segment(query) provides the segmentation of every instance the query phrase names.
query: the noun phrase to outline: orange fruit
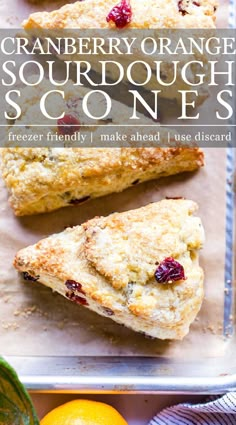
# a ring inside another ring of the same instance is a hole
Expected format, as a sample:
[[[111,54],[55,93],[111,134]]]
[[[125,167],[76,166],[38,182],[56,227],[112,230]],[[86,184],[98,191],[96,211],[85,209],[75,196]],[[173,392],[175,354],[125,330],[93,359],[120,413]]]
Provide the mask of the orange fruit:
[[[71,401],[56,408],[50,412],[41,420],[40,425],[128,425],[124,418],[122,417],[118,411],[111,406],[105,403],[88,400],[79,399],[77,400]]]

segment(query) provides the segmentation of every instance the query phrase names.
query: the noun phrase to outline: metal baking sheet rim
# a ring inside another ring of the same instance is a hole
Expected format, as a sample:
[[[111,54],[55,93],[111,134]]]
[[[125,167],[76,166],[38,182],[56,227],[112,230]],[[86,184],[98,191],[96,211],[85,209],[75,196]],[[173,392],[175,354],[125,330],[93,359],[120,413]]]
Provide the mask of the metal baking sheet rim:
[[[52,374],[53,369],[48,368],[48,357],[41,358],[41,373],[43,367],[48,373],[44,375],[34,374],[39,365],[37,357],[31,357],[25,358],[13,356],[7,356],[6,358],[16,369],[19,373],[19,377],[29,391],[35,392],[68,393],[137,393],[202,394],[222,394],[231,391],[236,391],[236,369],[234,374],[223,376],[201,376],[195,377],[173,376],[146,376],[142,375],[142,367],[138,366],[136,375],[129,375],[128,368],[121,367],[117,366],[116,370],[110,375],[101,374],[97,375],[81,375],[77,374],[76,368],[70,370],[68,366],[68,357],[57,357],[53,359],[56,364],[56,369],[60,369],[60,374]],[[226,244],[225,279],[225,286],[232,294],[233,276],[233,264],[235,253],[233,254],[235,225],[234,221],[235,195],[233,184],[235,173],[236,152],[230,145],[227,151],[227,157],[226,200],[227,204],[226,219]],[[236,29],[236,0],[229,0],[229,26]],[[224,332],[232,333],[232,325],[229,320],[234,304],[231,296],[230,302],[227,306],[225,320]],[[22,362],[27,362],[27,373],[22,373]],[[106,360],[115,364],[117,359],[115,357]],[[75,359],[83,365],[83,362],[86,358]],[[118,365],[122,363],[119,357]],[[124,365],[127,360],[124,358]],[[234,130],[234,138],[236,134]]]

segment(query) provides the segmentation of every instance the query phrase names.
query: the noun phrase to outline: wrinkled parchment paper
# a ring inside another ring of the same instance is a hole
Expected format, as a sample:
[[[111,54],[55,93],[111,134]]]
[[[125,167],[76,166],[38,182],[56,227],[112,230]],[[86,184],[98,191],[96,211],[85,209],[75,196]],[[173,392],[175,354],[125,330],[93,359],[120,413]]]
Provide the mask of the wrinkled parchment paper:
[[[0,352],[5,355],[40,355],[44,356],[75,355],[122,355],[169,356],[184,359],[194,358],[196,359],[223,355],[227,344],[222,335],[224,307],[224,267],[225,245],[225,185],[226,177],[225,150],[209,148],[206,151],[206,166],[198,172],[145,183],[129,189],[121,193],[90,201],[89,203],[72,208],[62,209],[56,212],[39,216],[15,218],[7,202],[7,192],[1,179],[0,182]],[[39,283],[23,282],[12,266],[12,261],[17,250],[53,233],[62,231],[65,227],[79,224],[96,215],[107,215],[114,211],[123,211],[142,206],[150,202],[159,200],[166,196],[182,196],[195,200],[199,205],[199,212],[204,224],[206,235],[206,242],[200,257],[200,262],[205,272],[205,298],[201,311],[192,326],[189,334],[183,341],[173,342],[148,339],[82,307],[75,305]],[[53,9],[62,5],[64,1],[41,2],[34,4],[21,0],[0,0],[0,28],[20,27],[20,23],[33,11]],[[218,14],[218,27],[228,27],[228,2],[222,0]],[[203,107],[208,111],[206,103]]]

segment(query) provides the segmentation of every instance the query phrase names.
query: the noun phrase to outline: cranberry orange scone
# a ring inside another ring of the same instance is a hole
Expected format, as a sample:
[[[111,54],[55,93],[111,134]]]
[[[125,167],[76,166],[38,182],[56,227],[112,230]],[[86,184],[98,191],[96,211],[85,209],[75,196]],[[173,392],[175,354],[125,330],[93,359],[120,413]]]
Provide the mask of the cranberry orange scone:
[[[38,281],[51,288],[75,303],[85,306],[101,315],[106,316],[138,332],[142,332],[153,337],[164,339],[181,339],[188,333],[190,325],[199,311],[203,297],[203,271],[198,263],[198,250],[202,247],[204,240],[204,233],[200,218],[192,215],[198,207],[193,201],[180,199],[178,200],[163,200],[138,209],[120,213],[115,213],[107,217],[97,217],[79,226],[67,229],[18,252],[15,258],[14,265],[24,276],[26,280]]]
[[[112,30],[117,29],[122,29],[121,35],[127,37],[133,33],[123,33],[124,29],[130,30],[135,29],[143,30],[152,29],[153,33],[145,34],[145,38],[156,38],[160,35],[154,30],[169,29],[168,36],[175,43],[175,37],[186,37],[186,45],[188,45],[188,37],[195,34],[185,34],[181,31],[177,35],[169,32],[173,29],[197,29],[200,37],[204,39],[209,37],[209,30],[215,30],[215,13],[217,6],[217,0],[120,0],[87,0],[68,4],[59,9],[52,12],[42,12],[34,13],[22,23],[25,30],[29,31],[30,37],[43,37],[43,30],[52,30],[46,35],[53,38],[71,37],[76,39],[81,34],[75,29],[94,29],[92,34],[86,33],[85,37],[86,51],[94,51],[91,45],[93,36],[98,38],[103,36],[107,43],[112,36]],[[178,103],[182,103],[181,90],[189,90],[188,99],[199,105],[208,97],[209,93],[207,84],[210,72],[206,53],[200,55],[197,49],[193,48],[193,53],[180,55],[177,49],[177,55],[159,53],[154,59],[161,62],[160,69],[155,67],[152,55],[145,55],[142,48],[132,48],[132,62],[136,60],[135,71],[135,80],[141,84],[145,81],[145,90],[160,90],[159,97],[177,101]],[[113,61],[121,62],[126,71],[130,60],[129,55],[120,55],[117,51],[117,45],[111,55]],[[57,57],[77,62],[79,58],[85,61],[88,60],[88,56],[79,53],[63,55],[62,51]],[[89,54],[89,62],[95,72],[102,73],[98,54]],[[187,72],[188,82],[183,80],[181,70],[188,62],[192,63]],[[115,81],[120,78],[118,68],[113,66],[110,72],[111,78]],[[204,72],[205,76],[204,82],[199,86],[199,71]],[[125,72],[123,82],[128,84],[132,82]],[[153,44],[146,43],[146,51],[153,51]],[[191,93],[193,86],[198,86],[198,95]],[[174,71],[173,58],[178,59],[178,66]],[[142,65],[144,60],[152,77],[148,77],[146,66]],[[119,34],[113,32],[117,44],[119,40]],[[197,61],[201,61],[203,66],[200,70]],[[98,31],[99,29],[108,30],[105,34]],[[139,36],[135,32],[135,37],[142,37],[142,30]],[[175,75],[175,83],[172,85],[173,75]],[[164,80],[164,86],[159,82]],[[160,73],[159,78],[155,76]]]
[[[6,148],[1,150],[2,162],[1,166],[3,178],[10,193],[10,203],[16,215],[26,215],[47,212],[66,206],[78,205],[87,200],[114,192],[119,192],[132,185],[144,181],[182,172],[195,170],[203,165],[203,152],[197,148],[181,148],[177,147],[167,148],[129,148],[125,147],[85,148],[65,148],[62,142],[62,147],[42,148]],[[46,121],[44,126],[40,127],[40,133],[47,137],[48,133],[65,137],[70,136],[77,131],[76,122],[82,125],[87,120],[81,106],[81,99],[88,89],[82,88],[76,89],[71,82],[64,88],[65,96],[63,100],[61,96],[51,100],[47,110],[52,109],[52,116],[58,116],[65,111],[64,123],[67,117],[70,124],[66,127],[60,127],[57,120]],[[16,136],[29,136],[34,135],[35,128],[26,124],[35,123],[40,112],[39,105],[39,99],[43,92],[50,90],[50,84],[46,79],[41,86],[27,87],[22,91],[20,103],[22,114],[15,124],[21,124],[8,128]],[[109,120],[114,124],[122,124],[124,115],[130,116],[130,108],[113,101],[115,111],[110,113]],[[89,135],[92,130],[94,140],[99,147],[101,133],[104,133],[104,127],[96,126],[96,120],[92,120],[93,127],[86,128],[82,126],[81,133]],[[166,142],[168,130],[163,127],[153,127],[153,134],[158,130],[164,146]],[[93,107],[102,108],[101,98],[94,102],[93,97]],[[126,129],[127,141],[134,131],[131,126]],[[154,124],[149,118],[141,117],[146,124]],[[142,127],[139,132],[146,133],[146,127]],[[66,134],[62,135],[63,130]]]
[[[57,10],[50,12],[39,12],[31,14],[23,23],[25,29],[41,28],[44,29],[74,29],[78,28],[89,29],[102,29],[123,28],[127,26],[131,29],[136,29],[183,28],[187,29],[200,28],[214,28],[215,14],[218,3],[217,0],[130,0],[87,0],[83,2],[78,1],[72,4],[68,4]]]

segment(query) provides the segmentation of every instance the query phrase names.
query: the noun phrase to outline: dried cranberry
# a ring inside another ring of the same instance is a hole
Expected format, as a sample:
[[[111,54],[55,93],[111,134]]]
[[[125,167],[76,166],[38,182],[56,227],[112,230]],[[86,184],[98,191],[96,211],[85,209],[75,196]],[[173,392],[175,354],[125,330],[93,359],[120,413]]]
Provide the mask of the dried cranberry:
[[[167,257],[159,264],[155,272],[155,277],[158,283],[172,283],[173,281],[184,280],[185,280],[185,275],[183,266],[178,262],[171,257]]]
[[[103,309],[104,313],[105,313],[109,316],[110,316],[114,315],[114,311],[111,309],[107,307],[103,307]]]
[[[29,281],[34,281],[34,282],[38,280],[39,280],[39,276],[35,276],[35,277],[31,275],[27,272],[23,272],[23,276],[24,280]]]
[[[80,129],[80,122],[77,117],[73,114],[72,114],[68,113],[70,114],[65,114],[64,117],[57,120],[58,130],[59,134],[66,135],[71,135],[73,134]]]
[[[186,4],[184,4],[184,0],[179,0],[178,2],[178,6],[179,10],[182,14],[183,15],[189,14],[188,13],[185,8],[187,5],[188,7],[188,3]],[[192,4],[198,7],[200,7],[200,3],[197,1],[193,1]]]
[[[67,298],[73,302],[77,303],[78,304],[87,306],[89,305],[86,299],[77,295],[76,295],[72,292],[67,292],[66,295]]]
[[[114,22],[117,28],[122,28],[126,26],[127,24],[131,22],[132,14],[132,12],[130,4],[128,0],[122,0],[120,3],[113,7],[109,13],[106,18],[107,22],[111,22],[110,21]]]
[[[72,198],[69,202],[69,204],[76,205],[77,205],[86,201],[90,199],[90,196],[86,196],[79,199],[75,198]]]
[[[185,7],[183,3],[184,3],[183,0],[179,0],[178,3],[178,8],[180,12],[181,12],[183,16],[187,14],[188,13],[185,9],[184,7]]]
[[[82,285],[80,283],[73,280],[67,280],[65,283],[66,287],[70,290],[73,291],[77,291],[83,294],[85,294],[85,293],[82,288]]]

